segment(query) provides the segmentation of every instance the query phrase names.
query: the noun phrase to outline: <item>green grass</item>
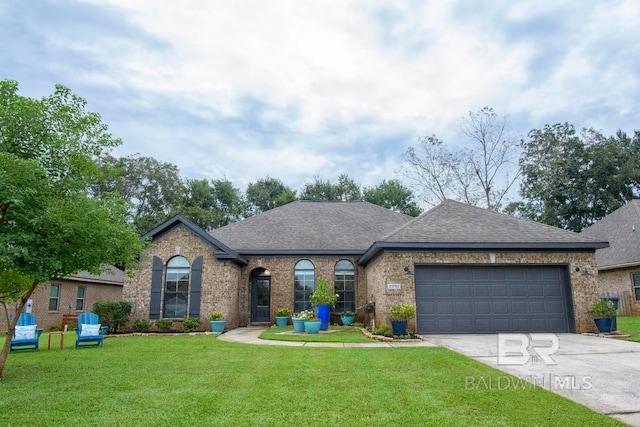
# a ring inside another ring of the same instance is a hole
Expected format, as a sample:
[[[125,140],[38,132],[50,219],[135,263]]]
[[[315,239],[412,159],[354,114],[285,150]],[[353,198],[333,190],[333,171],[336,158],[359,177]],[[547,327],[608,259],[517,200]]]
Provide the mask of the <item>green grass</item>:
[[[617,316],[617,328],[620,332],[632,335],[629,337],[624,339],[629,341],[640,342],[640,316]]]
[[[354,343],[375,343],[377,340],[366,337],[359,328],[336,326],[330,326],[328,332],[316,334],[293,333],[293,326],[285,327],[271,327],[261,334],[260,338],[268,340],[290,341],[303,342],[331,342]]]
[[[436,426],[590,425],[623,425],[614,420],[545,390],[529,387],[498,389],[494,387],[469,387],[469,378],[497,381],[508,375],[446,349],[437,347],[403,348],[343,348],[266,346],[222,342],[212,335],[125,337],[105,339],[105,348],[73,349],[73,333],[66,335],[65,349],[46,350],[46,333],[41,351],[10,354],[5,371],[5,380],[0,383],[0,425],[103,426],[275,426],[294,425],[317,426]]]

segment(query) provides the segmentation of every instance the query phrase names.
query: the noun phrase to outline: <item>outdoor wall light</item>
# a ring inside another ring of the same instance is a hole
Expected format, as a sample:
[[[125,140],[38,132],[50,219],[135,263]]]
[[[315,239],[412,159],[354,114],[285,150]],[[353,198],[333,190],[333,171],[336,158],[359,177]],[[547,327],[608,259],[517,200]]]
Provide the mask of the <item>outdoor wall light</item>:
[[[404,266],[404,276],[412,276],[414,275],[413,271],[412,273],[407,265],[405,268]]]

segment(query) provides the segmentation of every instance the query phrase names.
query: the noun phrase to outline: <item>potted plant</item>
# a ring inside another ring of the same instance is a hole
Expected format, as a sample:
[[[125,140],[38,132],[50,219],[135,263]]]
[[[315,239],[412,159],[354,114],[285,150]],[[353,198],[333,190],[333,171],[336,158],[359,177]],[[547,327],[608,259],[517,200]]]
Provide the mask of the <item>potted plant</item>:
[[[276,326],[282,327],[283,326],[287,326],[290,313],[290,310],[287,308],[280,308],[276,310],[276,314],[275,318]]]
[[[210,324],[211,332],[218,333],[222,333],[224,330],[226,322],[225,320],[222,320],[223,314],[221,310],[216,310],[211,313],[210,318]]]
[[[346,310],[341,313],[341,321],[344,326],[347,326],[353,324],[355,319],[355,315],[354,312]]]
[[[416,309],[414,305],[410,304],[398,304],[390,307],[390,319],[394,334],[398,336],[406,335],[407,327],[407,321],[415,317]]]
[[[321,321],[321,325],[320,329],[324,331],[328,329],[330,313],[330,308],[335,302],[338,299],[339,295],[335,293],[333,286],[328,283],[324,278],[318,276],[318,284],[310,296],[310,302],[316,306],[317,314],[318,317]]]
[[[304,323],[305,319],[303,316],[304,311],[300,313],[294,313],[292,316],[292,320],[294,328],[294,332],[297,333],[303,333],[305,332]]]
[[[591,307],[589,311],[592,315],[594,317],[594,321],[600,333],[610,333],[612,328],[612,319],[616,314],[616,310],[613,301],[606,299],[601,299],[594,303]]]
[[[300,315],[304,320],[304,328],[308,334],[317,334],[321,328],[321,319],[318,318],[313,310],[305,310],[300,313]]]

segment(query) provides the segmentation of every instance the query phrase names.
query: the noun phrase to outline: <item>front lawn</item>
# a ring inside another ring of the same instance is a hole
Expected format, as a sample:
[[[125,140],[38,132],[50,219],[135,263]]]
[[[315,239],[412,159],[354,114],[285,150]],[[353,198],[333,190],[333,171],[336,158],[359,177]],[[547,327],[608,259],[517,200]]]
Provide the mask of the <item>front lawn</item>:
[[[539,425],[623,425],[615,420],[549,392],[524,385],[504,388],[506,374],[443,348],[434,347],[406,348],[341,348],[264,346],[223,342],[210,335],[123,337],[106,339],[104,348],[73,349],[74,333],[67,334],[63,351],[57,347],[46,351],[46,333],[41,337],[41,351],[9,354],[4,381],[0,383],[0,425],[192,426],[196,425],[263,426],[301,425],[310,426],[386,426],[463,425],[486,426]]]
[[[309,342],[330,342],[353,343],[375,343],[379,341],[366,337],[359,328],[351,327],[336,326],[330,325],[328,331],[316,334],[298,333],[293,333],[293,326],[279,327],[272,327],[264,331],[260,336],[260,339],[286,341]]]
[[[640,343],[640,316],[617,316],[617,329],[621,332],[632,336],[623,339]]]

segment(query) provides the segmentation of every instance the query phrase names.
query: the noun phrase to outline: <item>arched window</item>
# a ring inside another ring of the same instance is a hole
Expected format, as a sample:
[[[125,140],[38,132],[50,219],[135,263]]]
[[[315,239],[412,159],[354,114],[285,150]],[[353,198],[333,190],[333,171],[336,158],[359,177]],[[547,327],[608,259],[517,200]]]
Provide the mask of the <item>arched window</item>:
[[[190,265],[187,259],[181,256],[176,256],[168,261],[166,269],[164,296],[164,301],[163,318],[182,318],[187,315],[188,297],[189,287]]]
[[[308,260],[302,260],[297,262],[294,269],[294,312],[298,313],[303,310],[311,309],[311,304],[309,300],[310,295],[315,287],[315,268],[312,262]]]
[[[335,290],[339,297],[335,304],[335,312],[338,313],[345,311],[350,311],[355,312],[355,271],[354,266],[349,260],[339,260],[334,267],[334,282]]]

